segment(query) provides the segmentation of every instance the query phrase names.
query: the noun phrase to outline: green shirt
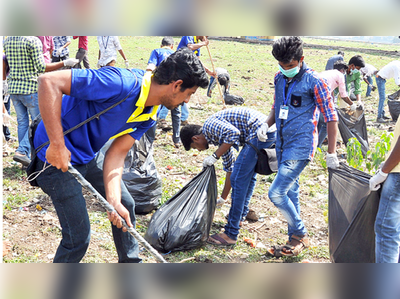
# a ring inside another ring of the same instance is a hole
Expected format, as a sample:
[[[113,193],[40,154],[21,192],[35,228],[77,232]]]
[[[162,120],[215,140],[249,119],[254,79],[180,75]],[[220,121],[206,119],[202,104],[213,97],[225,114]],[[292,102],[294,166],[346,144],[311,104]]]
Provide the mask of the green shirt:
[[[346,74],[345,78],[346,82],[346,89],[348,93],[350,92],[351,88],[351,82],[355,81],[354,82],[354,89],[355,87],[354,93],[355,95],[360,94],[361,94],[361,74],[359,70],[351,75]]]
[[[37,92],[38,88],[38,81],[37,81],[39,74],[45,72],[46,64],[45,65],[42,49],[42,44],[38,37],[32,36],[8,36],[4,42],[4,51],[10,68],[10,72],[8,78],[8,90],[9,94],[32,94]]]

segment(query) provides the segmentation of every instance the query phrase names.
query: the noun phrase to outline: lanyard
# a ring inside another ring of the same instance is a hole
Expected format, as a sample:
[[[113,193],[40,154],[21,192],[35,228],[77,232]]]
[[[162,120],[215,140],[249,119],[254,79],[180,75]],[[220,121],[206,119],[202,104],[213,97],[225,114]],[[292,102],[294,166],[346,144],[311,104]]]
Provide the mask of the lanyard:
[[[297,82],[298,81],[294,81],[291,87],[287,96],[286,98],[285,91],[286,87],[284,86],[283,90],[283,94],[284,106],[287,106],[288,99],[290,98],[292,91]],[[285,85],[287,84],[287,80],[285,78],[284,83],[285,81]]]
[[[109,38],[109,36],[107,36],[107,40],[105,44],[104,41],[104,36],[102,36],[102,40],[104,48],[107,49]]]

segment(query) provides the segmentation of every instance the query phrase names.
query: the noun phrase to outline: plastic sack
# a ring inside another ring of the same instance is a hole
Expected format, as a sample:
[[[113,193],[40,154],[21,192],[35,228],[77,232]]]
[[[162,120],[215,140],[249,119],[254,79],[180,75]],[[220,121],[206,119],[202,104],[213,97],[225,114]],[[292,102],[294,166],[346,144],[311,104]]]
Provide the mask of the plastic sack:
[[[188,250],[200,247],[205,243],[209,236],[215,210],[217,197],[217,185],[214,165],[205,168],[175,195],[171,198],[154,213],[150,222],[144,238],[157,250],[161,252]]]
[[[244,104],[244,99],[242,97],[234,95],[227,93],[224,98],[225,104],[228,105],[240,105]]]
[[[363,156],[365,156],[369,148],[367,129],[365,120],[364,111],[360,109],[353,111],[349,111],[349,109],[337,109],[338,114],[339,118],[338,126],[343,142],[347,145],[350,138],[356,138],[360,143]]]
[[[388,103],[389,111],[393,121],[397,121],[398,118],[400,113],[400,100],[394,100],[388,99]]]
[[[135,143],[129,151],[125,159],[122,178],[129,192],[132,196],[135,202],[135,213],[140,214],[146,214],[157,208],[160,202],[162,191],[162,182],[161,178],[158,174],[153,156],[153,146],[146,133],[144,134],[140,140],[136,140]],[[103,156],[108,149],[112,142],[108,141],[103,147],[98,154]]]
[[[329,211],[328,215],[329,219],[329,248],[331,261],[337,263],[375,263],[375,237],[374,226],[379,204],[380,190],[372,192],[369,189],[369,183],[370,175],[341,163],[338,169],[329,169],[329,200],[328,207]]]

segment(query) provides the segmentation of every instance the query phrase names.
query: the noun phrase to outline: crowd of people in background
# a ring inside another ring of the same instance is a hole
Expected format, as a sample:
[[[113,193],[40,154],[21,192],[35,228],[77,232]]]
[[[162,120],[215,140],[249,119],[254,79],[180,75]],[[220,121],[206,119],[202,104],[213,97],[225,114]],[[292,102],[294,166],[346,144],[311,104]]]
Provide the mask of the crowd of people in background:
[[[207,118],[202,126],[189,124],[189,98],[200,87],[208,90],[204,93],[210,98],[218,80],[225,96],[229,92],[231,79],[227,69],[209,69],[200,57],[200,51],[208,47],[210,42],[207,36],[182,36],[175,52],[173,38],[166,35],[150,54],[145,70],[130,69],[128,58],[117,36],[97,36],[98,54],[97,69],[91,69],[88,54],[88,36],[72,36],[79,41],[75,58],[70,58],[71,36],[8,36],[3,41],[3,152],[8,153],[7,142],[16,142],[4,120],[10,113],[10,101],[16,112],[18,146],[12,159],[26,167],[33,163],[31,153],[43,143],[51,142],[38,152],[34,167],[39,172],[38,183],[44,192],[50,195],[59,217],[62,230],[62,237],[54,262],[79,262],[85,254],[90,240],[90,226],[84,199],[75,181],[69,182],[69,174],[65,172],[69,161],[103,194],[130,226],[135,226],[134,203],[121,182],[123,160],[130,147],[147,131],[169,128],[166,118],[170,109],[172,122],[172,141],[175,148],[206,150],[211,145],[217,146],[217,151],[204,159],[203,167],[211,166],[221,158],[226,172],[225,185],[217,204],[224,204],[230,191],[232,200],[225,231],[209,237],[208,243],[218,246],[229,246],[236,243],[240,228],[249,211],[249,203],[256,181],[254,167],[257,160],[257,150],[275,144],[279,167],[277,174],[268,192],[269,198],[288,222],[287,244],[270,246],[267,251],[275,257],[295,256],[311,245],[308,233],[300,214],[300,175],[325,141],[328,145],[326,156],[327,166],[335,170],[339,165],[336,150],[338,123],[337,107],[347,107],[351,111],[365,108],[361,98],[362,82],[367,83],[366,99],[377,89],[378,97],[376,123],[386,123],[390,120],[384,108],[386,97],[385,82],[393,78],[400,87],[400,61],[393,61],[379,68],[366,62],[361,55],[354,55],[346,62],[343,50],[329,58],[324,71],[317,72],[307,65],[303,50],[303,41],[298,37],[281,37],[272,44],[272,56],[277,62],[277,72],[274,79],[275,92],[274,103],[268,115],[243,107],[223,110]],[[387,160],[369,182],[371,191],[377,190],[384,182],[376,225],[376,262],[398,262],[400,241],[400,192],[394,191],[400,188],[400,122],[396,123],[392,150]],[[118,214],[108,214],[120,262],[140,262],[137,240],[121,231],[122,224]],[[116,106],[111,118],[102,118],[97,122],[90,122],[87,129],[65,137],[61,134],[70,126],[102,111],[103,103]],[[95,155],[109,138],[115,138],[101,166],[94,162]],[[32,143],[29,139],[29,125],[40,114],[42,118]],[[125,68],[116,68],[118,52],[124,61]],[[238,150],[241,145],[242,149],[235,158],[233,149]],[[67,207],[74,204],[74,211]],[[102,94],[96,92],[101,87]]]

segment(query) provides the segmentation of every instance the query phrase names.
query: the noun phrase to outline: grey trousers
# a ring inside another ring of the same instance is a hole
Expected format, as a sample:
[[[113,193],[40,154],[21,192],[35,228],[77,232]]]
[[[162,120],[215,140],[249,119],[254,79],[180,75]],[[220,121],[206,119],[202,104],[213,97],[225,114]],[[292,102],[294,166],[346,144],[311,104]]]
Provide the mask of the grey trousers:
[[[89,61],[88,59],[87,50],[83,49],[84,48],[79,48],[75,58],[78,59],[79,59],[79,63],[74,66],[74,68],[82,68],[81,63],[82,61],[83,63],[83,64],[86,69],[90,69]]]

